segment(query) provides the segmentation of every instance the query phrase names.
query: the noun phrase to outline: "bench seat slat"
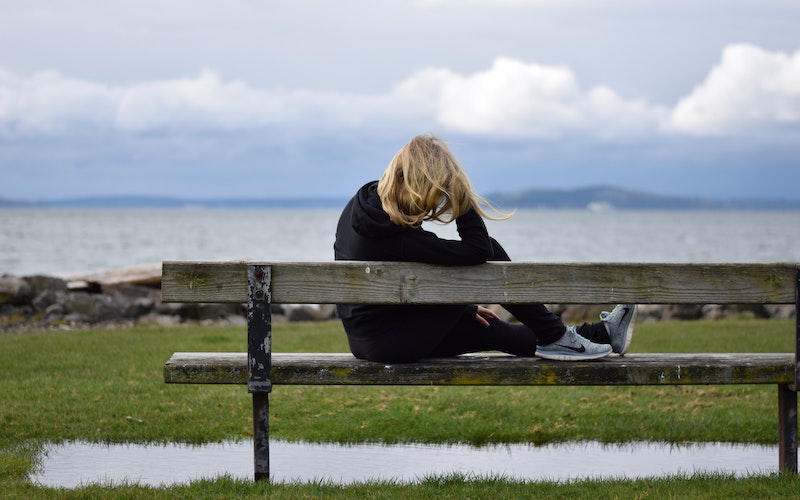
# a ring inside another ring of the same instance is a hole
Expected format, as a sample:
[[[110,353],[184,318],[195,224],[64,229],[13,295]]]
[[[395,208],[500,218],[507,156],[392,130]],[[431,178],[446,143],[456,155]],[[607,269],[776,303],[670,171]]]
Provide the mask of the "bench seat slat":
[[[506,386],[529,385],[691,385],[718,384],[791,384],[794,380],[794,355],[788,353],[762,354],[630,354],[624,357],[613,355],[598,361],[562,362],[491,354],[462,356],[457,358],[432,359],[410,364],[387,364],[360,360],[348,354],[308,353],[272,353],[272,383],[276,385],[502,385]],[[247,353],[194,353],[176,352],[163,368],[166,383],[207,384],[247,384]]]

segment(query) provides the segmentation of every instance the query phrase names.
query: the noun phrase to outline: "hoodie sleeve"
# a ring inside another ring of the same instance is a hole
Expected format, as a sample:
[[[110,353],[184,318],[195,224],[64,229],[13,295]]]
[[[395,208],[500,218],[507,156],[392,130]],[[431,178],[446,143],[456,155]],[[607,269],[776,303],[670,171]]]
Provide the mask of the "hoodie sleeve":
[[[454,240],[442,239],[432,232],[421,229],[412,229],[403,232],[400,243],[402,255],[402,260],[445,265],[475,265],[483,263],[492,258],[492,243],[483,220],[476,210],[472,209],[456,219],[457,230],[461,240]]]

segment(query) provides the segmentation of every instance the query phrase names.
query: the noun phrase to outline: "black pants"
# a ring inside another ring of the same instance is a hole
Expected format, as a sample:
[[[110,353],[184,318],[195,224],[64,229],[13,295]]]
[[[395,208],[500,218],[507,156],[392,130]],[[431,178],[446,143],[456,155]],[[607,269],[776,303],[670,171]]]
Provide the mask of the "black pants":
[[[537,345],[546,345],[559,339],[565,332],[565,326],[559,317],[540,304],[504,306],[521,324],[507,322],[488,318],[488,328],[475,320],[476,306],[403,306],[366,309],[369,312],[342,319],[347,334],[351,351],[356,357],[381,362],[413,362],[423,358],[438,357],[450,357],[462,354],[485,351],[498,351],[518,356],[534,356]],[[589,340],[599,343],[611,343],[603,323],[585,323],[578,328],[578,333]],[[492,238],[494,261],[510,261],[509,256],[498,242]]]
[[[546,345],[559,339],[565,331],[565,326],[559,317],[540,304],[532,304],[528,305],[503,305],[516,319],[529,328],[536,334],[539,345]],[[578,327],[578,333],[593,342],[609,344],[610,340],[604,325],[600,323],[585,323]],[[508,255],[496,240],[491,239],[494,256],[492,260],[497,261],[511,261]]]

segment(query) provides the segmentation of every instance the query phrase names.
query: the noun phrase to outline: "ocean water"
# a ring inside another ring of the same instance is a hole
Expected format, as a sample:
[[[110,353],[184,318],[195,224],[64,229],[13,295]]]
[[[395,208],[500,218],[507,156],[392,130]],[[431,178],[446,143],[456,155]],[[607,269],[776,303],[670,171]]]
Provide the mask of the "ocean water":
[[[40,274],[68,276],[81,273],[142,266],[158,266],[162,260],[214,260],[247,259],[269,261],[331,260],[338,210],[291,210],[153,209],[54,209],[0,208],[0,272],[22,276]],[[551,262],[800,262],[800,212],[695,212],[609,211],[605,212],[528,210],[518,212],[511,220],[487,222],[490,234],[500,241],[514,260]],[[448,238],[458,238],[453,224],[445,226],[428,224],[429,228]]]

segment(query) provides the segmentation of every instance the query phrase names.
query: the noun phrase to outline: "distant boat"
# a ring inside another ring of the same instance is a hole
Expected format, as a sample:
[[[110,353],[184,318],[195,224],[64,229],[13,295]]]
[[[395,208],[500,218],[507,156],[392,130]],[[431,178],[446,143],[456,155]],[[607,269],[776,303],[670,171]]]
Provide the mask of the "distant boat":
[[[591,212],[596,213],[601,213],[605,212],[614,211],[614,206],[607,202],[591,202],[587,204],[586,209]]]

